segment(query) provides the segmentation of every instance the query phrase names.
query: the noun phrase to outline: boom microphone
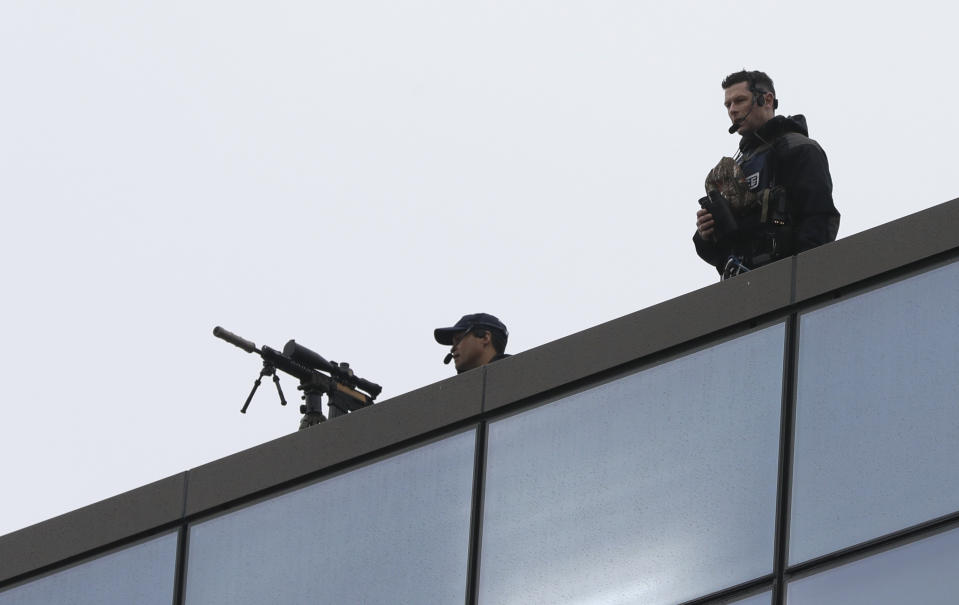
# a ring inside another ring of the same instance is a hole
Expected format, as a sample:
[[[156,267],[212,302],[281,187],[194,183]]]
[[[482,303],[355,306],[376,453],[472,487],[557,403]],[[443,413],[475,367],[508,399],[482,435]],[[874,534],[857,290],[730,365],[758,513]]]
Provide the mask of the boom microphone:
[[[754,104],[750,109],[745,116],[737,120],[730,126],[728,130],[729,134],[734,134],[742,125],[749,116],[755,107]]]
[[[452,360],[453,359],[453,355],[454,354],[451,353],[447,354],[443,361],[444,365],[448,365]]]

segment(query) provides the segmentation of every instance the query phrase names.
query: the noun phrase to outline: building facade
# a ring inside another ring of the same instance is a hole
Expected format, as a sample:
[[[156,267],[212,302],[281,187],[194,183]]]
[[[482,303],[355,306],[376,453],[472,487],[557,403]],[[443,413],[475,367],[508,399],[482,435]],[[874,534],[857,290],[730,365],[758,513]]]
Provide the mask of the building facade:
[[[284,603],[548,605],[737,603],[741,605],[953,603],[959,588],[959,234],[959,199],[539,347],[0,538],[0,605],[97,604],[196,605]]]

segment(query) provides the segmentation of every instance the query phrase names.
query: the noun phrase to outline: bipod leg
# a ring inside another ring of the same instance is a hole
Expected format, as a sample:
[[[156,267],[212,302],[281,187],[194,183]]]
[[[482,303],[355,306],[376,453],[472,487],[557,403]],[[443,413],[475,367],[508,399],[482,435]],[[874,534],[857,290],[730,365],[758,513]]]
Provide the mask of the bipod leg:
[[[261,378],[257,377],[251,390],[245,402],[240,411],[241,413],[245,414],[249,405],[250,405],[252,399],[261,382]]]
[[[278,377],[276,375],[274,366],[268,362],[264,362],[264,366],[259,375],[256,379],[252,388],[243,406],[240,411],[245,414],[251,402],[254,395],[261,383],[262,377],[272,375],[278,389],[279,389]],[[281,393],[281,400],[285,406],[285,402]]]
[[[274,371],[273,376],[273,381],[276,387],[280,400],[282,406],[286,406],[287,402],[282,391],[280,384],[279,378]]]

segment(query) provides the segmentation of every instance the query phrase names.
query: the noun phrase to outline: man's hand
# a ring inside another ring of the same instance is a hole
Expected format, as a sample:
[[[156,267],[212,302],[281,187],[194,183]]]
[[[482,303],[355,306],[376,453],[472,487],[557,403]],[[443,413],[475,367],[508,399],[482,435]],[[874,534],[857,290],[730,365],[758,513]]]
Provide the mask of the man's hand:
[[[714,240],[715,232],[715,222],[711,213],[702,208],[697,211],[697,230],[700,236],[703,240],[712,241]]]

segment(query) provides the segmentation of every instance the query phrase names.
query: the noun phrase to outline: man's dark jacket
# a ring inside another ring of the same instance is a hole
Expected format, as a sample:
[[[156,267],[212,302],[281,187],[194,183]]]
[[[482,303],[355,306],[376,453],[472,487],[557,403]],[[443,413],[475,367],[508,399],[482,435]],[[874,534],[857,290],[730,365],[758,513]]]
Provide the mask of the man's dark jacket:
[[[737,159],[753,192],[776,186],[784,186],[787,203],[787,224],[782,226],[761,222],[759,209],[737,218],[740,229],[735,236],[716,242],[703,240],[697,231],[693,238],[698,256],[711,264],[721,273],[730,255],[737,255],[751,268],[836,240],[840,217],[832,198],[832,182],[825,153],[815,140],[809,139],[804,115],[773,117],[755,132],[744,135],[740,142],[740,153]],[[775,239],[776,253],[769,254],[769,245]]]

